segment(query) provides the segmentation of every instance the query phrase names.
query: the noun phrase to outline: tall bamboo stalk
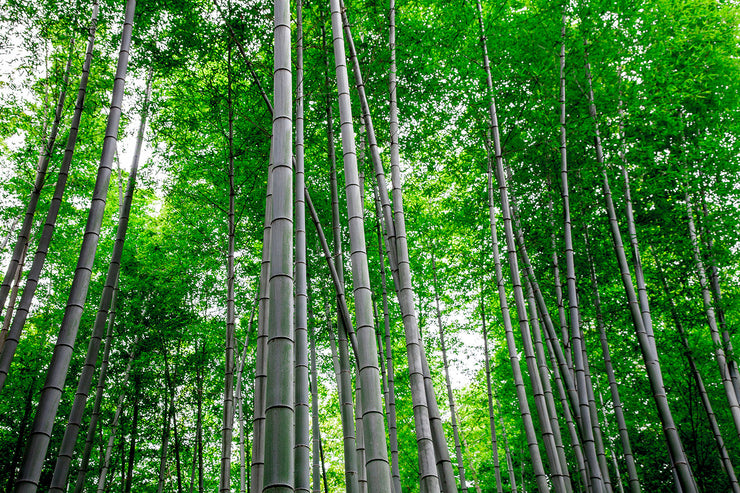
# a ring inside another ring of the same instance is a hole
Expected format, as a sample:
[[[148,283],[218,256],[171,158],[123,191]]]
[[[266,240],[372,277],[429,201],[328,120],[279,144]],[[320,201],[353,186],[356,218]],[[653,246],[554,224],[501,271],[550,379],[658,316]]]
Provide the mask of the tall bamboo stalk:
[[[70,46],[70,51],[64,72],[51,129],[44,145],[40,152],[36,170],[34,185],[28,200],[24,217],[9,264],[0,286],[0,313],[4,307],[23,254],[30,240],[30,235],[37,206],[44,183],[63,114],[73,57],[74,49],[74,36]]]
[[[731,379],[723,344],[717,323],[714,307],[712,303],[710,291],[696,233],[696,229],[694,221],[693,209],[690,196],[686,192],[685,197],[689,237],[691,242],[693,258],[701,292],[705,314],[709,328],[721,381],[726,395],[736,432],[740,437],[740,405]]]
[[[308,326],[308,311],[305,206],[304,123],[304,105],[303,32],[302,1],[296,3],[297,12],[296,25],[296,85],[295,158],[295,271],[296,278],[295,289],[295,385],[294,393],[295,409],[295,485],[296,491],[310,492],[309,395]]]
[[[615,374],[612,363],[606,330],[601,309],[601,302],[593,259],[589,248],[587,248],[587,254],[590,266],[590,273],[594,296],[593,302],[596,313],[596,319],[599,332],[603,358],[612,400],[612,407],[614,411],[625,461],[627,465],[630,493],[639,493],[641,489],[631,445],[624,415],[623,407],[620,396]],[[588,246],[588,235],[586,241]]]
[[[615,252],[620,270],[620,276],[624,287],[637,337],[656,406],[671,457],[675,467],[679,483],[684,493],[695,493],[698,489],[686,455],[668,403],[660,365],[646,330],[641,311],[627,262],[620,230],[612,197],[607,171],[605,167],[597,114],[594,98],[593,86],[587,50],[587,41],[584,37],[584,50],[586,78],[588,82],[588,94],[589,112],[594,125],[594,133],[597,162],[603,178],[602,189]]]
[[[382,213],[379,195],[377,187],[373,187],[376,218],[376,226],[382,294],[385,347],[386,374],[387,390],[386,406],[391,456],[391,468],[393,488],[394,493],[401,493],[400,470],[398,456],[398,440],[395,395],[395,375],[392,351],[392,346],[390,326],[390,312],[388,303],[387,280],[385,265],[385,253],[388,247],[385,243],[382,227]]]
[[[489,218],[497,288],[504,326],[508,353],[516,390],[519,409],[524,425],[527,443],[539,491],[543,493],[549,491],[547,480],[538,445],[519,361],[518,351],[516,345],[506,291],[498,245],[498,237],[493,199],[493,175],[489,154],[488,173],[488,194]],[[478,3],[479,16],[482,16],[482,11]],[[487,61],[487,56],[483,59]],[[488,73],[490,79],[490,69]]]
[[[694,360],[692,352],[688,342],[687,336],[673,298],[666,281],[662,266],[656,257],[653,255],[661,285],[668,300],[671,316],[678,332],[683,349],[688,361],[690,370],[698,389],[702,404],[706,413],[725,472],[728,476],[733,493],[740,492],[740,485],[736,476],[735,471],[728,452],[702,378]]]
[[[79,377],[77,390],[60,448],[49,491],[62,493],[66,485],[73,454],[92,381],[112,302],[118,281],[131,208],[148,113],[148,106],[151,95],[152,77],[149,73],[134,154],[125,195],[121,207],[114,246],[100,303],[93,327],[93,332],[89,342],[85,362]]]
[[[460,490],[467,491],[467,486],[461,444],[458,431],[457,418],[454,399],[450,377],[444,333],[444,327],[442,322],[438,288],[436,263],[433,250],[432,251],[432,259],[433,285],[435,293],[436,311],[443,361],[443,365],[447,390],[448,402],[451,418],[451,423],[453,432],[459,476],[460,486]]]
[[[294,427],[294,341],[293,264],[293,227],[292,106],[291,40],[290,2],[286,0],[277,0],[274,5],[274,82],[272,140],[272,209],[269,258],[270,264],[269,289],[269,322],[267,326],[265,397],[265,428],[264,457],[264,476],[262,492],[279,491],[294,491],[294,448],[295,444]]]
[[[124,23],[113,93],[101,158],[81,250],[64,316],[37,409],[27,449],[16,486],[17,492],[32,492],[36,490],[50,438],[52,425],[55,418],[71,358],[91,275],[104,212],[118,132],[126,71],[128,62],[136,0],[127,0]]]
[[[345,179],[345,190],[348,210],[353,289],[354,293],[359,354],[357,369],[362,395],[363,430],[366,448],[366,464],[368,478],[372,479],[368,484],[368,493],[382,492],[389,493],[391,489],[390,468],[385,440],[380,440],[385,434],[377,352],[375,337],[371,295],[372,291],[370,286],[361,198],[352,117],[342,24],[342,16],[339,0],[331,0],[331,19],[339,101],[341,131]]]
[[[497,493],[502,493],[503,489],[501,477],[500,464],[496,431],[493,394],[492,390],[491,373],[490,354],[488,344],[488,337],[486,323],[485,299],[482,282],[481,284],[480,297],[480,306],[484,351],[484,360],[488,401],[489,424],[491,437],[491,447]]]
[[[99,2],[95,0],[93,4],[91,18],[88,30],[88,41],[76,98],[75,107],[70,125],[70,129],[62,162],[60,166],[54,192],[44,225],[38,247],[28,274],[16,315],[6,337],[2,340],[0,358],[0,391],[3,386],[19,341],[21,333],[30,309],[44,264],[60,208],[75,148],[87,87],[92,59],[99,7]],[[22,227],[20,233],[24,233]],[[4,322],[9,324],[10,320]],[[37,185],[39,184],[37,175]]]
[[[221,446],[219,489],[221,493],[230,491],[231,479],[231,457],[233,436],[235,349],[235,323],[236,315],[234,286],[235,278],[235,196],[234,173],[234,135],[233,122],[234,118],[232,88],[232,47],[228,43],[227,58],[227,72],[228,144],[227,172],[229,189],[227,226],[228,230],[227,249],[226,284],[227,289],[225,345],[224,358],[224,391],[222,415]]]

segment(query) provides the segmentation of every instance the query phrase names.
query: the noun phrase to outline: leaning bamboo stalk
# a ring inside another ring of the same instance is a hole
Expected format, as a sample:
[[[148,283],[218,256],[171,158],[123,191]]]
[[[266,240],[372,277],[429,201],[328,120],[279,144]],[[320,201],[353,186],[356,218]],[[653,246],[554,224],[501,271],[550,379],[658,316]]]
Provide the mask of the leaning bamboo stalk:
[[[135,338],[131,346],[129,359],[122,382],[122,389],[111,425],[110,434],[102,467],[97,484],[97,493],[103,493],[105,490],[105,484],[107,473],[109,468],[111,455],[115,437],[123,408],[123,403],[127,394],[124,390],[128,382],[132,364],[136,356],[137,350],[136,345],[139,338]]]
[[[407,275],[408,266],[407,262],[399,280],[401,284],[396,286],[402,311],[410,373],[410,383],[414,413],[419,463],[422,487],[431,492],[438,491],[440,487],[435,465],[435,444],[433,439],[421,361],[421,351],[419,347],[418,324],[413,298],[413,293],[410,280],[410,270]],[[385,230],[389,244],[389,259],[392,265],[402,265],[396,258],[402,253],[396,242],[398,225],[398,217],[394,218],[390,205],[385,179],[362,77],[346,14],[343,14],[344,30],[350,52],[350,60],[352,64],[367,134],[368,142],[382,205]],[[395,77],[390,88],[391,97],[395,99]],[[392,58],[395,45],[395,40],[391,44]],[[395,74],[395,66],[391,67],[391,75]],[[391,4],[391,16],[395,10]],[[393,125],[390,132],[393,134]]]
[[[601,302],[594,263],[589,249],[587,247],[587,254],[590,267],[590,273],[594,296],[593,302],[596,313],[596,317],[606,374],[609,383],[612,405],[616,420],[623,452],[627,466],[630,492],[639,493],[641,489],[628,432],[622,403],[611,358],[610,350],[601,308]]]
[[[561,431],[550,380],[550,370],[547,365],[547,361],[542,340],[541,328],[538,319],[538,313],[532,287],[528,277],[525,277],[528,300],[527,304],[530,311],[530,319],[532,323],[532,333],[535,352],[535,359],[537,366],[544,396],[544,400],[547,407],[547,415],[549,416],[556,453],[564,479],[564,486],[566,491],[571,493],[572,489],[568,467],[565,452],[565,448],[562,440]]]
[[[460,488],[463,492],[467,490],[467,485],[465,475],[465,469],[462,454],[461,442],[458,431],[457,416],[449,371],[448,359],[444,334],[444,327],[442,321],[440,306],[437,277],[436,263],[433,250],[432,253],[432,262],[433,284],[435,295],[436,311],[443,362],[449,409],[455,447],[458,470],[459,474]]]
[[[10,296],[1,331],[0,332],[0,354],[2,354],[2,350],[7,337],[13,316],[15,310],[18,292],[22,276],[29,244],[26,244],[20,259],[13,281]]]
[[[492,455],[497,493],[502,493],[503,489],[502,484],[497,440],[491,376],[491,371],[490,354],[488,344],[488,337],[486,323],[486,319],[485,300],[482,281],[481,283],[480,298],[481,323],[482,325],[484,356],[484,363],[486,375],[486,383],[488,402],[489,425],[490,429]]]
[[[385,441],[377,438],[385,435],[377,350],[375,339],[370,286],[360,188],[356,155],[345,51],[339,0],[331,0],[331,19],[338,90],[345,179],[345,190],[348,210],[353,287],[356,313],[359,358],[357,362],[357,370],[362,393],[363,430],[366,448],[366,464],[368,478],[373,479],[368,484],[368,493],[390,492],[391,488],[390,469]]]
[[[22,330],[29,312],[52,237],[58,214],[61,204],[77,139],[84,103],[92,60],[99,5],[97,0],[93,4],[87,47],[80,80],[78,86],[78,91],[63,159],[59,169],[54,192],[44,225],[38,247],[28,274],[16,315],[7,335],[3,340],[0,356],[0,391],[3,386],[19,341]],[[6,318],[5,323],[11,323]]]
[[[398,453],[398,440],[395,395],[395,375],[392,351],[392,346],[390,326],[390,314],[387,289],[387,279],[385,265],[385,253],[387,249],[382,230],[382,213],[379,195],[377,187],[373,187],[376,218],[376,229],[378,246],[379,266],[381,281],[383,317],[384,325],[386,373],[387,389],[386,407],[388,424],[389,440],[391,455],[391,470],[394,493],[401,493],[400,472]]]
[[[565,73],[565,31],[566,17],[564,12],[562,17],[563,25],[561,33],[560,94],[561,164],[561,195],[563,203],[563,217],[566,263],[566,280],[568,299],[569,326],[571,335],[573,370],[577,387],[577,399],[571,398],[571,403],[581,434],[581,441],[590,476],[590,483],[595,493],[602,493],[606,488],[603,472],[600,467],[593,430],[587,392],[583,346],[579,325],[580,317],[575,267],[575,255],[572,231],[573,227],[570,208],[570,194],[568,180],[568,165],[566,141]],[[561,369],[561,375],[565,376],[566,372]]]
[[[237,373],[236,396],[238,404],[237,406],[239,433],[240,476],[240,492],[245,493],[247,488],[246,479],[246,459],[245,444],[246,438],[245,434],[244,419],[243,398],[242,387],[244,368],[246,361],[248,348],[253,327],[254,317],[259,299],[259,292],[252,305],[248,325],[247,334],[244,343],[239,366]],[[191,490],[193,482],[191,477]]]
[[[687,212],[689,238],[692,245],[692,251],[696,272],[699,282],[705,314],[709,328],[721,381],[724,388],[736,432],[740,437],[740,405],[731,379],[723,344],[717,324],[714,307],[712,303],[710,291],[706,276],[706,272],[701,255],[697,238],[692,205],[690,196],[686,192],[685,197]]]
[[[53,120],[51,129],[46,141],[40,153],[36,169],[34,185],[28,200],[23,222],[19,231],[10,261],[0,287],[0,312],[4,307],[23,254],[30,240],[30,235],[36,210],[44,184],[48,168],[52,155],[64,109],[67,91],[73,58],[74,37],[70,47],[70,51],[65,69]]]
[[[86,358],[79,378],[77,390],[60,448],[49,492],[63,492],[67,482],[67,478],[91,385],[112,302],[118,281],[131,208],[146,125],[149,101],[151,95],[152,77],[150,72],[147,83],[139,128],[126,191],[120,209],[120,214],[114,246],[99,306],[88,347]]]
[[[704,188],[700,190],[701,196],[702,214],[704,219],[701,223],[701,235],[706,243],[709,253],[708,259],[709,277],[712,296],[714,303],[717,321],[722,332],[723,345],[725,352],[728,356],[727,363],[730,374],[738,398],[740,401],[740,372],[738,372],[738,365],[734,356],[734,352],[728,328],[725,320],[724,311],[725,311],[722,299],[722,293],[719,280],[719,272],[714,258],[714,243],[706,225],[709,220],[709,214],[706,202]]]
[[[678,483],[685,493],[696,493],[698,489],[686,455],[668,402],[660,364],[647,334],[627,261],[611,192],[608,175],[605,166],[593,89],[593,84],[587,50],[587,41],[584,37],[584,53],[586,78],[588,82],[588,94],[589,112],[594,125],[594,136],[597,162],[602,175],[602,189],[616,257],[619,265],[620,275],[628,302],[630,313],[637,337],[659,417],[668,446],[668,450],[675,467]]]
[[[688,361],[690,370],[699,391],[701,401],[708,419],[723,466],[731,485],[732,491],[736,493],[740,492],[740,486],[737,479],[734,468],[722,436],[719,426],[700,373],[695,363],[691,349],[689,345],[686,333],[680,318],[673,298],[667,284],[662,266],[655,256],[653,256],[657,269],[657,273],[663,289],[664,293],[668,299],[671,316],[679,334],[681,343]]]
[[[549,491],[547,480],[538,445],[519,361],[518,351],[516,345],[506,291],[505,282],[498,246],[498,238],[495,213],[493,202],[493,175],[489,155],[488,176],[488,197],[489,219],[497,288],[499,297],[499,301],[505,332],[506,342],[516,390],[520,414],[524,423],[527,444],[540,493]],[[482,15],[479,3],[479,15]],[[511,481],[515,481],[512,472]]]
[[[90,280],[104,212],[121,114],[121,108],[126,70],[127,69],[136,0],[127,0],[125,18],[113,93],[101,158],[81,250],[64,316],[47,374],[46,381],[41,394],[26,453],[16,485],[16,490],[20,492],[32,491],[36,490],[50,438],[52,425],[58,408],[85,302]]]

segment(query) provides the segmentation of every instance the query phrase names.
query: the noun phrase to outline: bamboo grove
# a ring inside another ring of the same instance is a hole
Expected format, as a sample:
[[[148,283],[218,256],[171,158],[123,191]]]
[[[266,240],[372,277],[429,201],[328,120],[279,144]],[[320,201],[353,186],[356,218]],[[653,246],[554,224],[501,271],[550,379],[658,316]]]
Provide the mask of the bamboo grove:
[[[740,492],[740,375],[735,351],[740,311],[740,193],[740,20],[737,2],[701,0],[616,1],[358,0],[275,0],[274,4],[248,0],[21,2],[0,2],[0,268],[0,489],[9,492],[383,492]]]

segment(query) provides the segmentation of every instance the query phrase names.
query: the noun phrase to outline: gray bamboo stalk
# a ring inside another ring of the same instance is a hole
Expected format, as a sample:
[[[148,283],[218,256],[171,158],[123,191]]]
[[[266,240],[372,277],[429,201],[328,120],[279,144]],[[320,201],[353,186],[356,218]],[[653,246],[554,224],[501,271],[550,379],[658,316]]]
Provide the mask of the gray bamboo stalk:
[[[273,201],[273,152],[271,151],[266,190],[264,227],[263,228],[263,245],[260,274],[258,314],[258,333],[256,343],[254,390],[252,456],[250,482],[250,491],[261,493],[263,488],[263,479],[265,452],[265,409],[266,387],[266,365],[267,327],[269,323],[269,308],[270,304],[269,289],[271,269],[270,264],[271,228]],[[263,97],[272,115],[273,109],[268,97]]]
[[[430,425],[432,432],[437,471],[440,479],[441,490],[445,493],[449,491],[454,493],[457,488],[451,459],[445,438],[445,434],[434,387],[431,373],[426,356],[425,349],[423,342],[420,337],[419,342],[424,380],[425,392],[428,397],[427,403]]]
[[[553,367],[553,379],[556,384],[563,414],[568,430],[572,449],[574,453],[582,485],[584,491],[589,491],[589,476],[587,472],[583,451],[577,428],[573,418],[573,414],[569,405],[568,394],[564,386],[560,366],[558,363],[554,348],[558,343],[551,335],[549,331],[546,331],[546,343],[549,357]]]
[[[567,185],[567,171],[568,167],[567,152],[567,118],[566,95],[566,81],[565,74],[566,66],[567,18],[566,14],[567,2],[563,2],[563,10],[561,18],[561,41],[559,59],[559,78],[560,140],[561,176],[566,182],[561,182],[563,202],[564,224],[570,228],[569,193]],[[567,322],[564,310],[561,284],[558,269],[555,273],[556,283],[556,293],[558,297],[559,316],[568,366],[570,373],[574,374],[574,368],[572,358],[572,351]],[[553,246],[554,268],[557,269],[557,250],[555,246],[554,229],[552,238]],[[579,411],[574,409],[574,414],[579,415]]]
[[[310,492],[310,486],[309,383],[308,338],[308,308],[305,207],[304,122],[304,71],[302,1],[296,2],[296,89],[295,152],[295,298],[295,388],[294,393],[295,409],[295,491]]]
[[[442,322],[440,305],[438,287],[436,263],[433,249],[432,252],[432,261],[433,285],[435,293],[436,311],[443,362],[448,401],[451,417],[451,423],[453,434],[459,475],[460,487],[460,491],[467,491],[467,485],[465,475],[465,470],[462,453],[462,449],[458,431],[457,417],[456,413],[455,404],[450,377],[444,333],[444,327]]]
[[[247,488],[246,479],[246,461],[245,442],[246,440],[244,422],[243,397],[242,389],[243,375],[250,339],[253,327],[254,317],[259,299],[259,293],[258,293],[251,310],[248,326],[247,335],[245,339],[237,373],[237,380],[236,391],[239,434],[240,473],[240,492],[245,493]],[[191,480],[191,490],[192,488],[192,478]]]
[[[606,490],[603,473],[599,464],[591,418],[585,372],[585,365],[583,357],[583,341],[580,336],[579,322],[580,318],[575,268],[575,257],[572,233],[572,221],[570,211],[570,198],[568,180],[568,165],[566,141],[565,76],[565,30],[566,16],[563,12],[563,27],[561,33],[562,42],[561,49],[560,80],[561,84],[560,88],[561,112],[560,118],[561,138],[561,195],[563,203],[563,216],[566,262],[566,279],[573,365],[577,387],[577,399],[571,398],[571,403],[581,434],[581,440],[590,476],[590,483],[594,493],[601,493]],[[561,369],[561,375],[565,376],[566,372]]]
[[[123,403],[127,394],[125,390],[130,373],[132,364],[135,358],[137,350],[136,345],[138,340],[136,337],[131,345],[129,359],[122,381],[121,389],[114,417],[111,423],[110,433],[103,463],[97,483],[97,493],[103,493],[105,490],[105,483],[108,470],[110,465],[110,461],[115,437],[123,408]]]
[[[524,425],[527,443],[539,491],[543,493],[550,491],[539,450],[536,434],[528,402],[519,360],[508,303],[500,256],[498,248],[498,239],[493,194],[493,176],[489,153],[487,186],[488,190],[488,197],[489,219],[497,287],[509,358],[516,390],[519,409]],[[481,23],[481,31],[483,40],[485,40],[484,31],[482,25],[482,10],[478,2],[479,19]],[[490,80],[490,68],[487,72]],[[485,54],[486,52],[485,43],[483,43]],[[487,60],[487,55],[484,55],[484,60]],[[495,112],[491,111],[492,115],[495,116]]]
[[[612,196],[607,171],[605,167],[593,90],[593,86],[587,50],[587,41],[584,37],[584,50],[586,78],[588,82],[588,92],[589,112],[594,124],[594,133],[597,162],[603,177],[602,188],[605,200],[605,206],[611,230],[613,245],[620,269],[620,275],[628,302],[633,323],[637,336],[657,410],[668,445],[668,449],[675,467],[680,486],[685,493],[696,493],[698,489],[686,455],[668,403],[660,365],[655,352],[652,348],[644,323],[627,262]]]
[[[601,309],[601,303],[594,263],[589,249],[586,249],[590,267],[590,273],[594,294],[594,298],[593,302],[596,313],[596,317],[606,374],[609,382],[610,392],[612,400],[612,405],[617,423],[623,452],[627,466],[630,492],[633,493],[639,493],[641,489],[631,445],[624,415],[623,407],[620,396],[615,374],[612,363],[607,335]]]
[[[483,336],[484,354],[484,361],[486,376],[488,403],[489,424],[491,437],[491,445],[497,493],[502,493],[503,489],[501,477],[500,464],[498,449],[498,443],[496,433],[493,392],[492,391],[491,373],[490,354],[488,344],[488,337],[486,323],[485,300],[482,282],[481,284],[480,301],[481,320]]]
[[[18,492],[35,491],[37,486],[49,442],[51,431],[58,407],[86,297],[98,242],[117,139],[126,70],[128,61],[136,0],[127,0],[124,25],[113,93],[101,158],[84,236],[67,306],[44,384],[20,474],[15,487]]]
[[[595,399],[594,387],[592,382],[586,340],[581,324],[579,320],[579,330],[582,343],[583,358],[589,409],[597,455],[603,478],[606,491],[610,493],[613,491],[611,477],[608,468],[608,464],[601,426],[598,416],[598,411]]]
[[[1,247],[0,248],[0,252],[4,251],[18,224],[21,216],[19,216],[14,219],[10,227],[7,235],[3,241],[3,243]]]
[[[76,143],[88,83],[99,10],[99,2],[95,0],[93,3],[92,14],[89,27],[88,42],[80,80],[78,86],[78,91],[63,159],[58,172],[57,182],[36,252],[26,282],[16,316],[7,337],[8,347],[3,347],[0,356],[0,390],[2,389],[7,374],[35,293],[51,240],[67,180]]]
[[[269,253],[270,268],[269,285],[269,322],[267,326],[265,397],[265,416],[264,441],[264,473],[262,492],[279,491],[294,491],[295,444],[294,425],[294,399],[295,371],[294,364],[293,241],[292,91],[290,1],[279,0],[274,3],[274,80],[272,140],[272,190],[273,196]]]
[[[93,407],[86,435],[84,448],[75,484],[74,493],[81,493],[83,489],[93,445],[95,438],[95,434],[100,415],[104,389],[107,378],[107,373],[109,362],[110,348],[111,348],[116,311],[116,306],[118,291],[118,287],[116,283],[111,302],[110,314],[107,329],[102,362],[100,368]]]
[[[623,124],[624,112],[621,100],[619,102],[619,136],[621,141],[619,150],[620,166],[625,189],[624,188],[625,208],[629,239],[632,251],[633,263],[637,288],[638,300],[646,332],[652,348],[655,357],[658,358],[657,350],[653,330],[646,284],[644,276],[634,216],[631,194],[629,175],[625,164],[626,160],[624,150],[624,133]]]
[[[345,190],[348,210],[353,287],[356,313],[359,356],[357,363],[358,377],[362,391],[363,430],[366,448],[366,464],[368,478],[373,479],[368,484],[368,492],[372,493],[381,492],[390,493],[391,489],[390,469],[385,439],[385,432],[379,375],[379,369],[373,319],[371,294],[362,209],[361,197],[355,148],[348,80],[339,0],[331,0],[331,19],[338,90],[345,179]]]
[[[312,430],[312,493],[321,493],[321,483],[320,456],[319,413],[318,390],[318,377],[316,351],[315,329],[312,325],[310,328],[310,354],[311,376],[311,418],[312,422],[311,426]]]
[[[502,431],[502,437],[507,465],[511,489],[511,493],[517,493],[516,478],[513,463],[512,456],[508,442],[505,425],[501,408],[500,401],[494,396],[497,405],[500,423]],[[522,490],[524,493],[524,486],[522,483]]]
[[[357,359],[358,349],[356,337],[353,327],[351,316],[348,309],[344,290],[343,267],[341,260],[341,249],[337,252],[336,247],[333,256],[329,251],[328,244],[309,192],[306,187],[304,190],[305,199],[305,203],[308,209],[317,232],[323,252],[329,268],[331,278],[334,285],[337,298],[339,316],[338,321],[344,328],[348,328],[349,337],[356,360]],[[333,228],[335,231],[334,245],[341,244],[341,232],[340,228]]]
[[[359,487],[355,438],[353,422],[354,417],[350,376],[349,367],[345,370],[341,362],[336,339],[331,322],[328,304],[326,308],[327,320],[327,327],[330,338],[333,364],[335,373],[340,410],[340,416],[342,423],[344,462],[345,490],[349,492],[359,492]],[[338,326],[341,342],[342,332]],[[346,337],[344,342],[346,354]]]
[[[125,195],[121,207],[115,242],[101,299],[90,340],[84,365],[80,374],[77,390],[60,448],[49,492],[63,492],[67,482],[67,478],[92,381],[114,294],[117,285],[135,186],[140,156],[145,132],[149,100],[151,95],[152,79],[150,72],[148,80],[134,154]]]
[[[723,344],[727,357],[727,363],[730,374],[738,399],[740,399],[740,376],[736,359],[730,337],[729,331],[725,320],[721,289],[719,279],[719,272],[714,257],[714,243],[708,229],[709,214],[705,198],[705,192],[703,188],[700,190],[701,196],[701,202],[704,221],[701,222],[701,235],[706,243],[709,253],[708,259],[709,277],[712,296],[714,303],[717,321],[722,332]]]
[[[16,304],[17,296],[28,249],[28,244],[26,244],[20,259],[13,281],[12,288],[2,328],[0,332],[0,354],[2,353],[2,349],[8,334]]]
[[[700,373],[695,363],[692,352],[672,295],[668,287],[662,267],[657,258],[653,255],[654,260],[656,264],[658,277],[659,277],[663,290],[669,303],[670,313],[680,337],[681,343],[688,361],[690,370],[697,386],[705,412],[707,416],[724,469],[730,481],[731,487],[734,493],[740,492],[740,486],[737,479],[733,465],[723,439],[719,426]]]
[[[364,465],[366,456],[363,431],[362,408],[362,390],[359,383],[359,378],[356,378],[355,397],[355,409],[356,447],[358,470],[358,484],[360,493],[366,493],[368,480],[366,469]]]
[[[46,141],[40,153],[36,169],[34,185],[28,200],[23,222],[19,231],[12,255],[0,288],[0,312],[4,307],[23,254],[30,240],[30,235],[37,206],[44,183],[63,114],[73,57],[74,37],[70,47],[70,51],[65,69],[53,120],[51,129]]]
[[[360,413],[359,406],[356,415],[353,406],[350,360],[347,345],[348,334],[355,354],[355,361],[359,361],[359,349],[346,301],[344,290],[344,270],[338,183],[333,128],[333,117],[331,107],[331,101],[326,99],[328,156],[330,164],[330,178],[333,248],[333,264],[330,258],[326,241],[322,239],[322,245],[334,284],[337,295],[337,308],[341,316],[337,319],[338,339],[338,358],[339,370],[337,383],[340,402],[340,413],[342,425],[345,474],[345,487],[349,493],[360,493],[360,476],[366,474],[364,467],[364,458],[360,457],[358,451],[358,443],[360,439],[361,427],[355,430],[356,420]],[[316,213],[311,203],[312,216],[320,237],[323,237]],[[328,76],[328,49],[324,41],[325,54],[327,53],[326,61],[325,88],[329,87]],[[360,401],[358,394],[358,405]]]
[[[364,120],[383,212],[385,231],[390,248],[389,257],[396,281],[396,288],[402,313],[411,370],[410,380],[415,418],[415,428],[423,489],[425,481],[434,484],[441,480],[443,491],[455,491],[454,478],[441,424],[432,425],[433,417],[428,410],[424,416],[424,408],[429,406],[429,396],[421,393],[423,389],[430,389],[423,376],[416,373],[422,367],[416,363],[421,359],[422,350],[418,348],[418,323],[413,302],[413,291],[410,280],[410,271],[407,280],[399,278],[399,263],[397,259],[401,249],[406,249],[405,244],[400,246],[396,243],[397,220],[393,218],[384,175],[368,105],[360,69],[346,15],[343,15],[344,25],[355,77],[355,84],[358,90]],[[394,61],[395,33],[391,40],[392,58],[390,93],[392,109],[395,104],[395,70]],[[434,451],[447,454],[440,459],[444,465],[445,477],[433,480],[438,475],[432,465],[435,461]],[[391,137],[391,160],[394,155],[394,141]],[[394,8],[391,4],[391,18],[393,19]],[[391,122],[391,134],[394,135],[393,124]],[[432,486],[432,491],[437,491],[438,487]]]
[[[235,269],[234,262],[235,240],[235,198],[234,175],[233,112],[231,58],[231,46],[229,43],[228,47],[227,70],[228,141],[228,160],[227,167],[229,190],[227,263],[226,281],[227,289],[225,345],[224,390],[222,420],[219,492],[230,492],[231,478],[231,459],[233,435],[234,397],[235,320],[236,316],[234,293]]]
[[[712,303],[710,291],[696,233],[691,198],[687,192],[685,198],[687,214],[689,238],[692,245],[692,251],[696,272],[699,282],[705,314],[709,328],[721,380],[725,391],[736,432],[740,437],[740,405],[731,379],[723,344],[716,319],[714,307]]]
[[[382,213],[379,195],[376,186],[373,187],[376,218],[376,228],[378,244],[379,266],[381,281],[383,317],[384,325],[386,371],[387,393],[386,402],[390,449],[391,453],[391,468],[393,488],[394,493],[401,493],[400,472],[398,456],[398,440],[395,395],[395,376],[392,352],[392,345],[390,325],[390,313],[388,301],[386,269],[385,268],[385,242],[382,230]]]
[[[609,435],[608,436],[609,445],[612,451],[611,457],[612,459],[612,465],[613,465],[617,480],[616,483],[618,487],[620,493],[625,493],[625,492],[616,455],[613,436]],[[599,406],[602,411],[604,427],[606,430],[608,427],[608,422],[607,415],[602,393],[599,390],[599,397],[600,401]]]
[[[565,489],[568,493],[572,492],[570,477],[561,434],[560,423],[558,418],[550,380],[550,370],[548,366],[542,341],[541,329],[538,319],[538,313],[531,281],[526,277],[526,286],[528,299],[527,304],[530,311],[530,316],[535,353],[535,359],[539,373],[539,376],[552,432],[556,453],[564,479],[564,485]]]

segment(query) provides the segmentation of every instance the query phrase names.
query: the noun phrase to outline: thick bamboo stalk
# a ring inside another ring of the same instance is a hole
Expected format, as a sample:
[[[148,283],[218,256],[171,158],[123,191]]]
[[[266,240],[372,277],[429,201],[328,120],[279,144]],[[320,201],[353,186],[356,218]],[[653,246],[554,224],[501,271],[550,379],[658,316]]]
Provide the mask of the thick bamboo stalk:
[[[290,2],[286,0],[277,0],[274,5],[274,104],[272,138],[272,192],[273,196],[269,253],[270,268],[269,285],[269,322],[267,326],[265,397],[265,436],[264,449],[264,476],[262,492],[281,491],[294,491],[295,444],[294,427],[294,401],[295,369],[292,363],[294,354],[293,254],[293,227],[292,106],[291,40]]]
[[[99,6],[98,1],[94,0],[93,5],[85,59],[83,63],[81,76],[68,138],[62,162],[60,166],[54,192],[44,225],[38,247],[28,274],[16,315],[6,337],[2,339],[0,358],[0,391],[3,386],[19,341],[22,330],[29,312],[52,237],[63,196],[76,143],[80,121],[83,109],[92,58]],[[4,322],[9,324],[10,320]]]
[[[362,209],[352,118],[342,25],[339,0],[331,0],[331,18],[338,91],[345,180],[345,190],[348,210],[353,287],[355,304],[359,357],[357,363],[357,371],[362,393],[363,428],[366,450],[366,464],[369,481],[368,493],[390,493],[391,489],[390,469],[385,441],[380,439],[385,433],[379,375],[379,369],[373,319],[371,294]]]
[[[81,250],[64,316],[40,398],[26,453],[16,485],[17,492],[32,492],[36,490],[50,438],[52,425],[55,418],[71,358],[91,275],[103,217],[120,119],[124,85],[129,53],[136,0],[127,0],[125,18],[113,93],[101,158]]]
[[[151,94],[152,78],[150,73],[148,80],[134,154],[126,190],[120,209],[120,213],[113,250],[99,306],[88,347],[85,362],[79,377],[77,390],[59,451],[49,492],[62,493],[66,485],[73,454],[92,381],[112,302],[118,281],[132,202],[135,188],[139,162],[145,132],[149,101]]]

